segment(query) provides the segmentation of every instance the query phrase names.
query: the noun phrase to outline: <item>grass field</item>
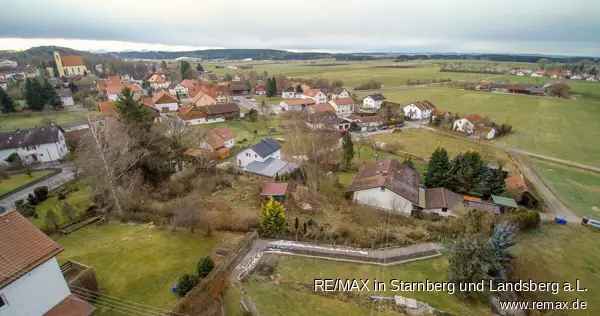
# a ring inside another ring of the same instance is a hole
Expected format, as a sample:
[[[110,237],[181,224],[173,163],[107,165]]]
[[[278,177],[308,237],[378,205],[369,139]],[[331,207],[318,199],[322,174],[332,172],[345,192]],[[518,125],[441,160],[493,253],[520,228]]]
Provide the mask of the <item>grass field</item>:
[[[314,278],[371,279],[389,282],[390,278],[409,281],[438,280],[446,280],[447,260],[443,258],[421,261],[388,267],[350,263],[334,262],[316,259],[287,256],[278,256],[274,280],[267,279],[254,275],[243,285],[244,289],[255,303],[260,313],[266,315],[368,315],[372,313],[384,315],[402,315],[396,312],[388,311],[380,313],[376,307],[368,302],[367,295],[395,295],[390,291],[376,294],[370,293],[362,293],[360,298],[349,296],[331,296],[325,297],[311,292]],[[404,292],[395,294],[415,298],[454,315],[483,315],[489,313],[489,309],[481,304],[468,304],[446,293]],[[229,300],[235,302],[236,292],[230,294]],[[229,311],[236,308],[229,307]]]
[[[25,173],[20,173],[11,175],[6,179],[0,179],[0,195],[11,191],[21,186],[25,185],[41,178],[42,177],[47,175],[53,172],[52,170],[41,170],[37,171],[32,171],[30,176]]]
[[[514,133],[497,140],[501,144],[540,154],[547,155],[569,160],[600,166],[600,129],[597,122],[600,121],[600,101],[580,100],[567,100],[555,98],[498,94],[437,87],[433,88],[411,89],[386,92],[386,96],[389,100],[402,103],[422,99],[427,99],[433,102],[439,108],[447,111],[464,114],[475,113],[489,117],[499,123],[507,123],[512,125]]]
[[[174,232],[149,225],[111,223],[100,226],[91,225],[69,235],[57,238],[57,242],[66,249],[59,257],[59,261],[63,262],[70,259],[91,266],[95,269],[100,289],[102,293],[142,304],[170,309],[177,299],[170,289],[182,274],[194,272],[196,264],[202,256],[210,255],[215,246],[223,242],[234,242],[238,240],[238,235],[217,233],[211,237],[206,237],[200,232],[193,234],[186,231]],[[99,315],[114,315],[111,311],[101,310]]]
[[[589,216],[600,219],[600,174],[581,170],[540,160],[532,159],[533,165],[538,174],[540,174],[549,187],[554,191],[565,204],[580,216]]]
[[[54,211],[58,218],[58,225],[61,226],[66,224],[70,221],[63,211],[63,206],[65,202],[72,206],[76,212],[76,217],[83,215],[88,208],[94,204],[91,198],[91,188],[80,182],[72,182],[65,185],[72,191],[66,195],[65,200],[60,200],[56,194],[51,194],[47,200],[37,205],[36,210],[37,218],[32,219],[33,223],[41,229],[47,229],[46,214],[50,209]]]
[[[501,162],[508,169],[513,169],[508,156],[503,150],[483,144],[476,143],[460,137],[453,137],[423,129],[407,129],[400,133],[384,134],[378,135],[372,138],[377,142],[396,145],[398,153],[407,152],[424,159],[429,159],[431,155],[436,148],[441,147],[445,148],[448,152],[451,158],[459,153],[469,151],[475,151],[480,153],[483,159],[489,162]]]
[[[556,296],[550,295],[539,295],[534,299],[545,300],[572,300],[576,298],[587,301],[589,306],[589,310],[564,314],[556,313],[550,315],[583,315],[590,316],[600,314],[600,241],[600,231],[580,226],[574,226],[544,225],[541,229],[525,234],[519,242],[516,248],[516,277],[544,281],[574,282],[577,278],[588,291],[584,293],[561,293]]]
[[[18,128],[22,129],[45,125],[49,120],[59,125],[74,125],[80,123],[85,123],[87,112],[83,111],[63,111],[61,112],[38,112],[40,113],[32,112],[28,113],[6,114],[0,115],[0,131],[11,131]]]

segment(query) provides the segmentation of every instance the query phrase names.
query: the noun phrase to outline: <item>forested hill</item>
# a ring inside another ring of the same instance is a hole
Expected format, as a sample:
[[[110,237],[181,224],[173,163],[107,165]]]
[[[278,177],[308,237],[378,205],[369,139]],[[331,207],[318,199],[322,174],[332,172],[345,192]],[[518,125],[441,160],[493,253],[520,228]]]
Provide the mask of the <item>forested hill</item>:
[[[83,57],[86,62],[92,65],[116,58],[110,54],[101,54],[84,51],[80,51],[68,48],[55,46],[38,46],[40,47],[35,47],[22,51],[0,51],[0,59],[7,59],[17,61],[19,65],[24,65],[28,64],[33,65],[40,65],[42,62],[47,63],[53,61],[53,52],[58,50],[61,54],[68,55],[79,55]]]
[[[251,58],[257,60],[302,60],[326,58],[330,58],[334,55],[327,53],[293,52],[281,50],[265,49],[211,49],[207,50],[186,51],[178,52],[154,51],[141,51],[123,52],[113,53],[117,56],[124,58],[153,59],[174,59],[182,57],[186,57],[206,59],[231,59],[235,60]]]

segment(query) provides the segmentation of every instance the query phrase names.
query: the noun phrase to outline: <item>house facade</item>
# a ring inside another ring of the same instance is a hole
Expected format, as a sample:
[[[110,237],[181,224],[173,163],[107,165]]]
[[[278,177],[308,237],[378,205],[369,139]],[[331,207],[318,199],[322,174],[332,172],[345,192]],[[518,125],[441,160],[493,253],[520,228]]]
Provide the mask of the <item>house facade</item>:
[[[311,106],[315,105],[315,101],[313,99],[307,98],[295,98],[293,99],[287,99],[280,102],[280,106],[282,110],[287,111],[299,111],[308,110]]]
[[[333,91],[330,96],[331,100],[346,98],[351,98],[351,93],[345,88],[338,88]]]
[[[297,94],[295,88],[291,87],[288,88],[282,91],[282,98],[286,99],[299,98],[300,98],[302,94]]]
[[[250,164],[254,162],[264,162],[271,158],[277,159],[281,159],[281,147],[277,141],[267,138],[251,147],[244,150],[237,155],[236,159],[238,167],[245,168]]]
[[[151,106],[160,112],[176,112],[179,107],[177,99],[164,91],[161,91],[151,99],[151,104],[146,104]]]
[[[431,118],[436,109],[436,107],[430,102],[426,100],[422,101],[418,101],[405,106],[402,108],[404,113],[405,118],[412,120],[426,120]]]
[[[320,104],[327,103],[327,95],[319,89],[306,89],[303,94],[302,98],[305,98],[312,99],[316,104]]]
[[[164,89],[168,89],[171,83],[170,82],[167,78],[165,74],[157,73],[155,73],[150,76],[147,80],[148,83],[152,89],[157,90]]]
[[[362,107],[359,109],[363,112],[374,113],[378,111],[381,107],[385,98],[382,94],[372,94],[374,95],[369,95],[364,98],[363,100]]]
[[[453,130],[469,135],[473,134],[475,126],[473,123],[466,118],[460,118],[462,119],[455,120],[453,124]]]
[[[56,257],[64,249],[45,235],[28,220],[14,210],[5,212],[0,214],[0,240],[9,241],[0,243],[0,253],[2,253],[0,268],[0,316],[56,316],[60,315],[79,316],[90,316],[94,310],[92,305],[72,294],[62,273]]]
[[[338,98],[334,99],[329,102],[331,105],[335,110],[336,115],[340,117],[347,117],[349,116],[354,112],[355,104],[353,99],[348,97],[349,98]]]
[[[64,158],[69,152],[65,139],[63,129],[57,126],[52,125],[48,126],[10,132],[6,132],[0,133],[0,160],[4,161],[13,154],[16,153],[24,164],[28,164],[40,162],[53,162]]]

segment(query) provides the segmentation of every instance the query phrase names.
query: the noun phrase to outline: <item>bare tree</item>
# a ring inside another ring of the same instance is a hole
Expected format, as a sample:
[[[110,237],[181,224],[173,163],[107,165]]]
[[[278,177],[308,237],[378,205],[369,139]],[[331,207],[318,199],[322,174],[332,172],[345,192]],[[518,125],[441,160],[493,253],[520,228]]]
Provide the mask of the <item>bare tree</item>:
[[[200,213],[200,201],[192,197],[186,197],[175,201],[173,211],[173,219],[172,217],[173,230],[177,227],[185,227],[189,228],[190,232],[193,233],[200,223],[201,218]]]

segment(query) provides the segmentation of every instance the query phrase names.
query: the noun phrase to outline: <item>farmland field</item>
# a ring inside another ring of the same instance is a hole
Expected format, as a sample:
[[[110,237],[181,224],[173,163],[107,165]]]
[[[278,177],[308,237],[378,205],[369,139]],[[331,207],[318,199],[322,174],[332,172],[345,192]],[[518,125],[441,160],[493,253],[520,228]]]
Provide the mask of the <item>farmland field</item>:
[[[554,191],[566,206],[570,208],[580,216],[586,216],[600,219],[600,174],[587,171],[583,171],[573,168],[544,161],[532,159],[533,165],[538,174],[540,174],[549,187]]]
[[[193,273],[199,259],[203,256],[210,255],[215,246],[223,242],[235,242],[239,235],[217,233],[210,237],[205,237],[203,232],[190,233],[182,230],[175,232],[150,225],[111,223],[100,226],[91,225],[69,235],[57,238],[56,241],[66,249],[59,257],[59,261],[73,260],[90,266],[95,269],[100,291],[104,294],[147,305],[168,309],[174,305],[178,298],[170,290],[182,273]],[[100,310],[98,315],[114,315],[110,310]]]

